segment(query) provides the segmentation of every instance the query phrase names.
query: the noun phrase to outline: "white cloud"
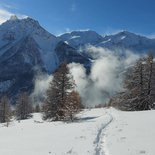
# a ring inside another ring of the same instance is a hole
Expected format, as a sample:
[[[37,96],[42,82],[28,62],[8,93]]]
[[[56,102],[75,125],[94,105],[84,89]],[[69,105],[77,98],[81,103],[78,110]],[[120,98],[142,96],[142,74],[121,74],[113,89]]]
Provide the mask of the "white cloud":
[[[17,17],[21,19],[22,18],[24,18],[28,16],[17,13],[15,13],[14,12],[10,10],[15,9],[12,5],[4,4],[5,3],[0,3],[0,24],[1,24],[10,18],[10,16],[14,15],[15,14],[16,14]]]
[[[34,90],[31,95],[31,96],[33,103],[33,104],[42,102],[46,96],[46,92],[49,86],[49,84],[53,77],[52,76],[51,74],[50,76],[45,74],[46,75],[44,75],[40,73],[41,74],[37,76],[35,80],[34,87],[35,85]]]
[[[127,67],[131,66],[139,57],[139,55],[135,54],[130,51],[124,51],[124,55],[125,56],[121,57],[113,51],[99,47],[89,46],[87,49],[90,55],[92,55],[95,59],[92,63],[92,64],[89,75],[86,74],[86,70],[84,66],[82,64],[74,63],[69,64],[70,71],[72,74],[74,78],[77,87],[76,87],[82,98],[83,104],[87,106],[88,107],[92,107],[99,104],[104,104],[108,102],[110,98],[118,92],[122,90],[123,78],[123,73]],[[32,97],[34,100],[34,102],[39,102],[41,103],[46,96],[46,90],[48,89],[49,83],[52,79],[52,76],[45,75],[41,75],[36,78],[35,83],[35,88],[33,94],[32,92]]]
[[[9,19],[11,15],[12,15],[14,14],[5,9],[1,8],[0,9],[0,24],[4,22],[8,19]]]
[[[69,66],[72,74],[75,80],[77,87],[78,90],[82,98],[83,103],[87,106],[93,106],[106,103],[114,94],[122,90],[123,79],[122,72],[124,72],[125,68],[126,68],[134,63],[139,57],[140,56],[135,54],[130,51],[124,51],[125,56],[121,57],[118,55],[113,51],[98,47],[91,46],[86,50],[88,50],[90,54],[94,57],[95,55],[95,60],[92,65],[91,70],[89,75],[86,75],[86,71],[84,67],[80,64],[71,63]]]

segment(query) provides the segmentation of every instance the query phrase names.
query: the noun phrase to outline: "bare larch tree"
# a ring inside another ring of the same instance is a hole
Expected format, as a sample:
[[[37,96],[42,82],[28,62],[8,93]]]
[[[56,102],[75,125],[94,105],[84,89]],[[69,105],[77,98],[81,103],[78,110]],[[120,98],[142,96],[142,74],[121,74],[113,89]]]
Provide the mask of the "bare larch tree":
[[[155,96],[154,98],[155,90],[155,68],[153,60],[153,54],[149,53],[147,57],[142,58],[139,60],[137,62],[134,66],[129,69],[126,75],[126,76],[124,84],[124,91],[117,95],[113,100],[119,107],[120,108],[124,110],[129,110],[133,111],[138,110],[148,110],[154,108]]]
[[[24,93],[21,93],[18,97],[16,105],[16,118],[19,120],[21,120],[29,118],[31,115],[32,110],[32,106],[28,95],[25,91]]]
[[[43,119],[51,119],[54,121],[60,120],[64,120],[68,119],[68,112],[71,105],[69,103],[71,95],[70,93],[71,93],[75,86],[75,84],[72,76],[66,63],[63,63],[56,71],[53,76],[53,78],[51,82],[50,83],[49,88],[47,91],[47,98],[43,107],[44,115]]]
[[[3,123],[7,122],[7,124],[10,120],[11,116],[11,111],[9,99],[8,100],[7,96],[3,96],[0,101],[0,122]]]

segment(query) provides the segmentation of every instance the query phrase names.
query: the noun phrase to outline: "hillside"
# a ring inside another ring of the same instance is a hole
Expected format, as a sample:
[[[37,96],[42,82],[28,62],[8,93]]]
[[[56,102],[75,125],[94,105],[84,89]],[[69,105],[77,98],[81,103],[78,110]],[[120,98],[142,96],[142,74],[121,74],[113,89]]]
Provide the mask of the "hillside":
[[[21,121],[20,122],[16,121],[11,122],[8,128],[1,124],[0,131],[0,146],[1,144],[0,154],[7,155],[13,155],[11,154],[20,155],[50,155],[48,154],[55,155],[69,155],[67,154],[74,155],[89,155],[98,154],[102,148],[100,148],[100,134],[102,130],[111,119],[111,117],[102,109],[96,109],[92,110],[86,110],[77,116],[80,120],[72,123],[54,122],[43,122],[40,114],[34,114],[34,117],[32,119]]]
[[[114,110],[113,109],[109,111],[112,113],[113,119],[113,121],[107,129],[105,133],[106,137],[104,141],[106,142],[106,144],[105,148],[107,152],[105,153],[108,155],[108,154],[113,155],[120,155],[120,153],[124,155],[143,155],[141,154],[154,155],[155,153],[155,149],[154,145],[155,141],[155,133],[154,126],[155,122],[154,118],[155,116],[155,112],[154,110],[150,111],[132,112],[125,112]]]

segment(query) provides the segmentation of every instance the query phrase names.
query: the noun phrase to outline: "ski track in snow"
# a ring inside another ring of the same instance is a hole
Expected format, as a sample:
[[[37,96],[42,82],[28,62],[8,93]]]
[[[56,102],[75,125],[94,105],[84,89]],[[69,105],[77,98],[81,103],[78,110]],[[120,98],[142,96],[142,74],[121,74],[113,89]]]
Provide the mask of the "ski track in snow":
[[[104,122],[101,126],[101,127],[98,131],[98,133],[95,141],[94,142],[96,145],[95,151],[95,155],[106,155],[104,145],[104,141],[105,131],[109,125],[113,120],[113,116],[107,112],[106,113],[106,114],[108,118],[106,123]]]

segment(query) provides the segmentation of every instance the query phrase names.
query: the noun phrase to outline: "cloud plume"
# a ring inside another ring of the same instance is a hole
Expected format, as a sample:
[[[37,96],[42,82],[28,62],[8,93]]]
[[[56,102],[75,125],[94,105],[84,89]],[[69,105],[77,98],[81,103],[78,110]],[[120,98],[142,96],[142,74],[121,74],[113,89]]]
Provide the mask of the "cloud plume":
[[[50,81],[52,81],[52,77],[53,79],[52,75],[44,74],[41,73],[40,75],[36,76],[36,77],[34,81],[34,90],[30,96],[34,104],[41,104],[44,100],[46,97],[46,92],[49,86]]]
[[[122,90],[123,82],[123,78],[121,73],[125,70],[125,68],[133,64],[139,57],[139,55],[137,55],[129,51],[125,51],[125,56],[121,58],[119,54],[109,50],[103,48],[91,46],[89,46],[87,50],[91,56],[95,58],[95,59],[92,64],[91,71],[89,75],[86,75],[86,71],[84,67],[80,64],[77,64],[73,63],[69,65],[71,72],[72,73],[76,83],[77,87],[78,90],[83,100],[83,103],[87,106],[94,106],[100,104],[104,104],[109,101],[110,98],[116,93]]]
[[[90,71],[90,75],[86,74],[86,68],[82,65],[78,63],[72,63],[68,65],[75,81],[77,87],[76,88],[80,94],[82,98],[83,104],[87,106],[88,107],[93,107],[96,105],[100,104],[104,104],[108,102],[110,98],[118,92],[122,90],[123,82],[123,78],[121,73],[129,66],[133,64],[139,57],[139,55],[135,54],[130,51],[124,51],[124,55],[122,56],[118,53],[103,48],[91,46],[89,46],[88,48],[87,46],[87,51],[94,59],[92,62],[91,70]],[[46,97],[46,91],[49,85],[49,83],[52,79],[52,76],[46,75],[40,75],[36,78],[35,83],[35,88],[33,93],[32,94],[33,97],[38,103],[41,99]]]

